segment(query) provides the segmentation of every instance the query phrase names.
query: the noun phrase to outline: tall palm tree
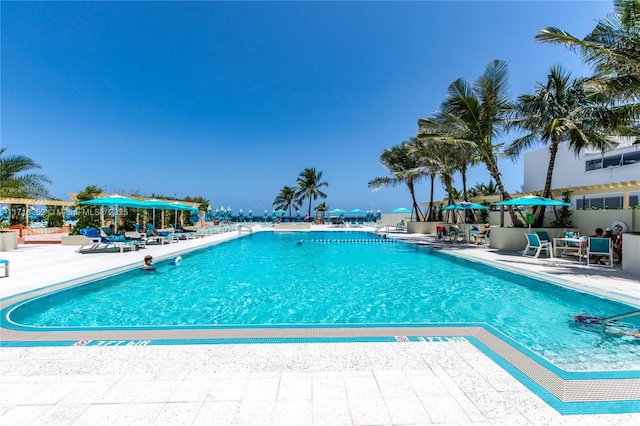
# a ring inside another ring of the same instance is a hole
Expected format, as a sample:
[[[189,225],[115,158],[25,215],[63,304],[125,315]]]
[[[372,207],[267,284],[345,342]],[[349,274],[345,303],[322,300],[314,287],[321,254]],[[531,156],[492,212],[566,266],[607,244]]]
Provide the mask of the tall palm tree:
[[[557,154],[560,143],[566,141],[569,147],[576,155],[585,148],[593,148],[603,151],[611,149],[617,145],[616,141],[609,138],[607,134],[624,124],[612,110],[600,104],[594,96],[590,96],[584,91],[584,78],[572,79],[571,74],[559,66],[552,66],[548,74],[546,83],[537,83],[535,93],[521,95],[514,110],[514,117],[508,126],[527,132],[524,136],[517,138],[506,149],[515,155],[519,155],[522,150],[537,144],[548,145],[550,154],[542,197],[551,198],[552,178]],[[542,227],[545,208],[538,208],[535,215],[534,227]]]
[[[498,158],[502,156],[501,149],[501,144],[495,143],[495,139],[501,134],[512,107],[508,92],[508,68],[505,61],[495,60],[488,65],[483,73],[472,85],[461,79],[455,81],[449,86],[446,100],[441,104],[439,113],[432,118],[418,119],[419,131],[419,137],[432,136],[447,136],[455,140],[467,141],[473,144],[480,161],[484,163],[492,178],[500,190],[503,200],[509,200],[510,196],[504,186],[498,164]],[[514,209],[510,207],[509,212],[514,225],[523,226]]]
[[[292,207],[296,209],[300,207],[295,198],[296,194],[295,188],[287,186],[284,186],[276,197],[273,203],[275,209],[289,210],[289,216],[293,215],[292,214]]]
[[[307,168],[302,171],[297,179],[298,189],[295,195],[298,203],[302,204],[305,198],[309,198],[308,216],[311,216],[311,208],[312,200],[315,200],[319,197],[324,199],[328,196],[321,189],[329,186],[328,182],[322,182],[322,172],[316,172],[316,168]]]
[[[535,39],[541,43],[551,43],[564,45],[574,51],[579,51],[584,62],[594,67],[595,74],[590,81],[614,96],[623,99],[634,99],[636,103],[640,98],[640,0],[613,0],[614,10],[603,19],[598,20],[597,25],[585,38],[581,40],[556,27],[547,27],[536,34]],[[637,108],[635,114],[638,114]]]
[[[410,153],[415,153],[419,158],[418,163],[423,165],[418,168],[429,180],[429,186],[430,190],[428,211],[425,214],[425,221],[436,221],[436,212],[434,206],[434,189],[435,179],[444,172],[442,153],[442,142],[437,138],[410,138],[408,146]],[[415,172],[413,169],[410,174]]]
[[[325,212],[329,210],[330,207],[324,202],[322,202],[316,206],[314,210],[317,212],[321,212],[322,216],[322,223],[324,223]]]
[[[33,169],[41,169],[40,165],[34,162],[31,158],[21,155],[5,156],[4,154],[7,148],[0,148],[0,197],[11,198],[44,198],[50,195],[45,185],[52,183],[45,174],[31,173],[29,171]]]
[[[380,161],[383,166],[389,170],[391,176],[376,177],[368,182],[368,185],[374,192],[384,187],[390,186],[394,187],[400,184],[405,184],[409,190],[412,200],[412,210],[416,215],[417,221],[421,221],[421,212],[415,196],[415,184],[424,177],[424,171],[419,168],[423,165],[419,162],[419,157],[414,151],[409,142],[407,141],[388,149],[384,150],[380,157]]]

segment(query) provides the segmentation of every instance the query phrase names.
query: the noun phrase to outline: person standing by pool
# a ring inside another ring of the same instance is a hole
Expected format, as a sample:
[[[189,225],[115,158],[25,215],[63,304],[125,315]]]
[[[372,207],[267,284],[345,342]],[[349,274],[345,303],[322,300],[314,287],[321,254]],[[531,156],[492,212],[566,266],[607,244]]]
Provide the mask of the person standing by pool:
[[[153,261],[153,257],[151,255],[147,255],[146,257],[145,255],[144,262],[142,268],[144,270],[149,271],[153,271],[157,270],[152,265]]]

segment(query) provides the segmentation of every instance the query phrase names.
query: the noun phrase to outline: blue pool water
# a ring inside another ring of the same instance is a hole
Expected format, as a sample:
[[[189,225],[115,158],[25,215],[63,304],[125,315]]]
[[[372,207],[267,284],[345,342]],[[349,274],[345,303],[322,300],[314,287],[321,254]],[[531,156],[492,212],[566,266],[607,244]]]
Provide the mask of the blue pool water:
[[[633,310],[630,306],[580,293],[554,285],[439,253],[431,249],[399,242],[378,242],[373,235],[361,232],[341,232],[283,233],[261,232],[184,255],[180,266],[170,266],[168,261],[157,264],[157,273],[136,270],[38,298],[15,309],[9,318],[17,324],[39,327],[96,327],[177,326],[331,324],[482,322],[489,324],[560,367],[571,370],[637,369],[640,362],[640,344],[633,338],[611,337],[603,340],[598,333],[580,328],[571,317],[582,312],[605,317]],[[640,329],[640,323],[630,321],[629,327]]]

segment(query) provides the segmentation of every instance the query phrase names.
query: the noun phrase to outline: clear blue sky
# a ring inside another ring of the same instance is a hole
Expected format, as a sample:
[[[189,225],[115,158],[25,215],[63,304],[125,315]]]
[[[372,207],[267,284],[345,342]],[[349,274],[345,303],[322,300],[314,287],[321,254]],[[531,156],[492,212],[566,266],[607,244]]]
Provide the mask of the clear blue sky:
[[[557,26],[581,38],[613,8],[612,1],[493,1],[413,2],[3,2],[1,6],[1,146],[8,149],[5,155],[20,154],[33,158],[52,181],[50,194],[63,199],[93,183],[108,192],[145,195],[204,196],[214,206],[257,211],[272,210],[272,201],[284,185],[294,186],[299,172],[310,166],[322,171],[330,208],[388,210],[412,204],[405,186],[371,192],[366,183],[374,177],[388,175],[378,160],[382,151],[415,135],[418,119],[434,112],[445,97],[447,86],[458,77],[474,81],[492,59],[508,61],[512,96],[532,91],[536,81],[544,81],[551,64],[563,64],[577,76],[589,73],[575,54],[560,46],[535,44],[535,32],[547,26]],[[508,191],[520,190],[523,180],[522,161],[500,163]],[[490,180],[485,168],[479,165],[469,173],[469,186]],[[419,202],[429,200],[427,182],[417,188]],[[436,184],[436,199],[445,196],[440,183]]]

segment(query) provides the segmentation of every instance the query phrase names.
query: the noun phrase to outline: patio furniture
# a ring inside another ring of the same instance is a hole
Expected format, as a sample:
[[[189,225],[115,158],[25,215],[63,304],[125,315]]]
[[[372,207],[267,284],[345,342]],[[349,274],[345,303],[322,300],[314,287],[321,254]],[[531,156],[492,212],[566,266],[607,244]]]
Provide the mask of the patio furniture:
[[[524,233],[527,238],[527,245],[523,251],[522,256],[530,256],[538,258],[542,251],[546,251],[549,257],[554,258],[552,245],[550,241],[542,241],[538,235],[534,233]],[[534,251],[533,255],[528,253],[533,250]]]
[[[603,257],[609,257],[609,266],[613,269],[613,248],[611,239],[609,238],[589,237],[587,251],[586,255],[587,261],[587,267],[590,263],[591,256],[595,256],[598,257],[598,260]]]
[[[8,277],[9,275],[9,261],[4,259],[0,259],[0,269],[1,267],[4,271],[4,273],[3,277]]]

